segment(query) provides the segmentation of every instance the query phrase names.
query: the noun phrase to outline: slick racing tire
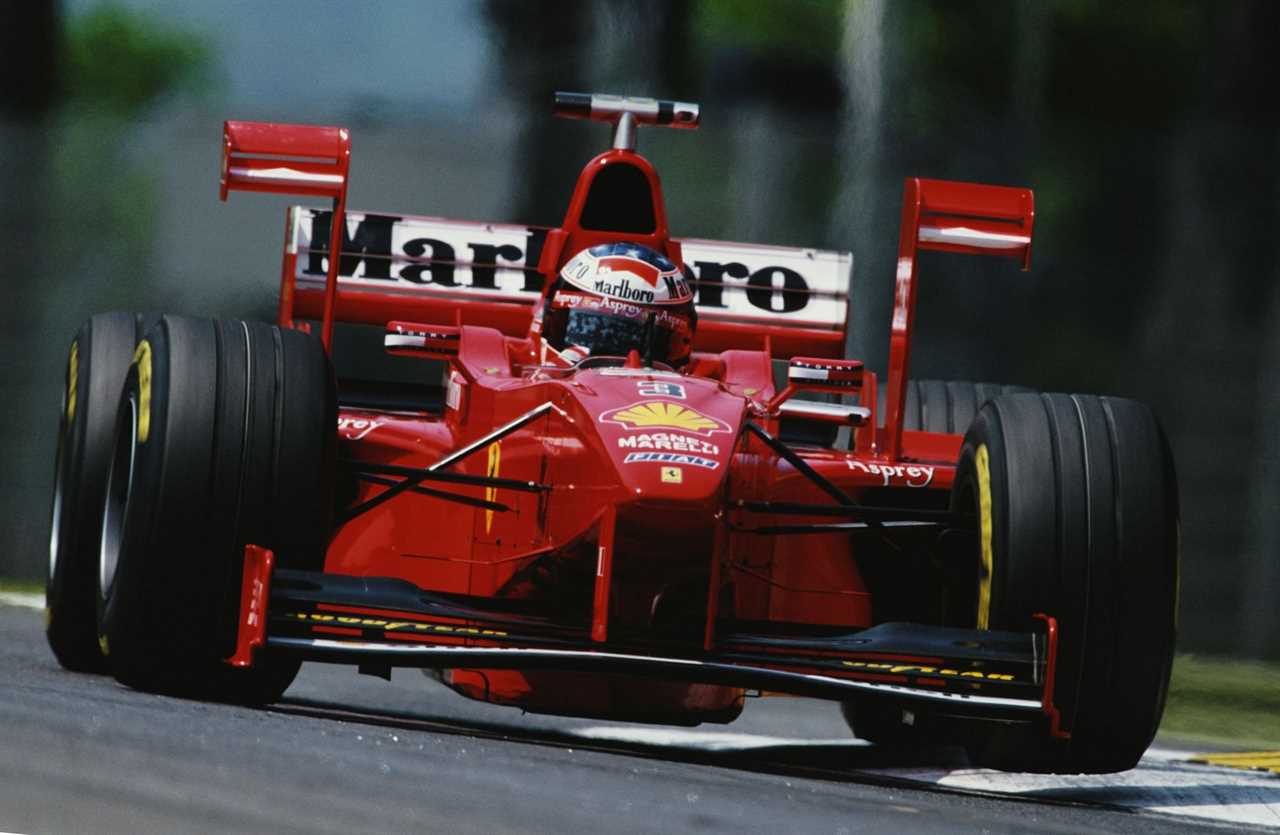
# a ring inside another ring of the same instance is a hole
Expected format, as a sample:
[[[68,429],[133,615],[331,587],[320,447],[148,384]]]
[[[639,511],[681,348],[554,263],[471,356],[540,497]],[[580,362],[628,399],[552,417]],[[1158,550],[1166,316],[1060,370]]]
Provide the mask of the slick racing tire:
[[[904,430],[954,434],[963,434],[972,423],[980,408],[988,401],[1000,395],[1016,393],[1031,393],[1032,389],[1020,386],[980,382],[929,380],[907,380],[904,410]],[[882,379],[877,389],[877,413],[882,426],[887,412],[886,404],[887,385]]]
[[[958,590],[970,607],[962,619],[983,628],[1026,632],[1041,627],[1037,613],[1055,617],[1059,634],[1054,701],[1069,739],[1054,737],[1043,727],[1017,732],[1005,728],[970,741],[970,755],[981,765],[1008,770],[1065,773],[1106,773],[1132,768],[1149,745],[1159,724],[1167,692],[1175,639],[1179,532],[1178,499],[1173,461],[1165,435],[1149,408],[1130,400],[1082,395],[1022,394],[997,397],[983,407],[965,436],[952,495],[952,510],[977,520],[963,559],[975,567],[970,588]]]
[[[46,581],[46,639],[62,667],[79,672],[107,672],[106,664],[97,642],[95,593],[102,505],[120,395],[137,339],[150,318],[120,311],[92,316],[78,329],[69,349],[63,401],[60,417],[51,514],[48,571]]]
[[[100,642],[117,679],[136,688],[240,703],[266,703],[278,699],[296,674],[299,665],[260,651],[252,668],[235,670],[221,661],[234,652],[244,547],[251,542],[274,550],[278,568],[320,569],[329,532],[336,411],[332,371],[319,341],[300,332],[257,323],[164,317],[139,342],[128,371],[118,413],[103,515],[98,584]]]

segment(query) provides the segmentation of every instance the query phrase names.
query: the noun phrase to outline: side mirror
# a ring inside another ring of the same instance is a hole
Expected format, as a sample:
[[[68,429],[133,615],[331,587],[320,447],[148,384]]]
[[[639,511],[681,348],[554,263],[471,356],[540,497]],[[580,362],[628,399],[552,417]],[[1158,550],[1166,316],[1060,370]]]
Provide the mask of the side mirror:
[[[861,389],[863,382],[863,363],[858,360],[841,360],[804,357],[794,357],[789,362],[787,386],[772,399],[768,405],[769,412],[775,412],[798,391],[809,391],[840,395],[854,393]]]
[[[846,394],[856,391],[862,387],[864,366],[860,360],[838,360],[802,357],[794,357],[789,361],[788,376],[788,387],[798,390],[815,391],[836,394]]]
[[[392,321],[387,324],[384,339],[384,349],[389,354],[399,356],[407,356],[445,361],[450,361],[458,358],[461,340],[461,329],[455,326],[433,325],[408,322]]]

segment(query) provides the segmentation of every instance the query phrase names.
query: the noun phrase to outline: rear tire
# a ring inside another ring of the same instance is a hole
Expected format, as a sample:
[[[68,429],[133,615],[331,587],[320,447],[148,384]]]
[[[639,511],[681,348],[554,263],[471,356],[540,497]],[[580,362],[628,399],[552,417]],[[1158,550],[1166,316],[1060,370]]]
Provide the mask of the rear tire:
[[[982,406],[991,399],[1005,394],[1029,393],[1034,390],[1022,386],[980,382],[932,380],[928,379],[907,381],[904,409],[904,430],[954,434],[963,434],[971,424]],[[882,383],[877,390],[877,412],[883,424],[886,413],[887,385]]]
[[[1070,740],[1052,739],[1042,727],[1033,733],[997,732],[970,746],[971,756],[981,765],[1010,770],[1064,773],[1105,773],[1133,768],[1150,743],[1158,727],[1166,697],[1175,639],[1179,526],[1176,478],[1168,442],[1149,408],[1130,400],[1082,395],[1024,394],[996,398],[983,408],[965,436],[952,495],[954,511],[977,518],[977,531],[961,560],[971,559],[973,586],[957,589],[959,620],[984,628],[1029,631],[1037,625],[1032,616],[1041,612],[1057,618],[1059,639],[1055,702]]]
[[[336,415],[332,374],[320,342],[300,332],[247,322],[198,320],[166,316],[140,342],[127,376],[118,414],[114,454],[106,494],[99,572],[99,631],[114,674],[135,688],[246,703],[264,703],[278,699],[297,672],[298,664],[260,653],[251,669],[233,669],[221,661],[234,652],[244,545],[252,542],[274,550],[278,567],[319,570],[328,538]]]
[[[73,671],[100,673],[108,671],[97,641],[95,588],[102,503],[111,455],[118,404],[134,347],[144,325],[142,315],[114,312],[92,316],[78,330],[70,346],[58,437],[50,529],[50,555],[46,584],[46,636],[53,653],[63,667]]]

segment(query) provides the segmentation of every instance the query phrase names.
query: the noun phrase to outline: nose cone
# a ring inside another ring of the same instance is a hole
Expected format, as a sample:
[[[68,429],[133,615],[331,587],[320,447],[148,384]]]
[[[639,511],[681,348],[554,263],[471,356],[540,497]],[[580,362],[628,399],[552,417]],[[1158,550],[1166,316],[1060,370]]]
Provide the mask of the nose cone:
[[[727,472],[734,444],[747,406],[743,398],[723,391],[715,381],[686,377],[674,373],[631,369],[606,369],[584,373],[583,390],[591,394],[578,398],[595,419],[597,432],[624,489],[640,499],[701,502],[716,494]]]

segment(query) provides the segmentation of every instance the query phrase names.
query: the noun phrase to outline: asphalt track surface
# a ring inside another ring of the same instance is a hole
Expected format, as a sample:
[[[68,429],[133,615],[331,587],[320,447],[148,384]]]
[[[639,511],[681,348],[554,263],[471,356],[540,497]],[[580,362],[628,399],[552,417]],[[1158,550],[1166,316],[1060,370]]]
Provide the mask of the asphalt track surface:
[[[1224,826],[1075,802],[1000,798],[979,792],[919,788],[891,775],[902,755],[853,744],[833,704],[789,699],[753,699],[738,722],[664,736],[660,728],[531,715],[466,700],[412,670],[397,671],[391,682],[360,676],[351,668],[308,665],[279,706],[258,710],[188,701],[132,691],[105,677],[71,674],[59,668],[43,640],[40,611],[0,606],[0,833],[421,832],[459,833],[568,832],[809,832],[1168,833],[1225,831]],[[931,753],[915,765],[945,765],[952,752]]]

